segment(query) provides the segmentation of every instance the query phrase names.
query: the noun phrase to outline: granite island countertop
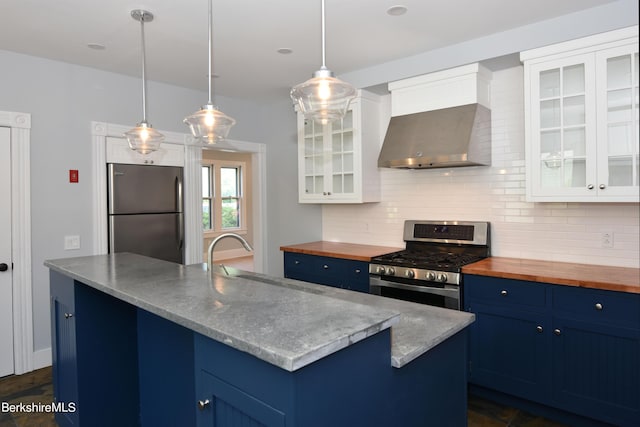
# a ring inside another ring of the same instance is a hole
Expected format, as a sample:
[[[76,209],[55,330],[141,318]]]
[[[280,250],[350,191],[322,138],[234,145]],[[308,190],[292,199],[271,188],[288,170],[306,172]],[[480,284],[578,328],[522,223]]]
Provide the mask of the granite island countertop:
[[[272,277],[226,267],[230,275],[206,271],[202,264],[185,266],[128,253],[50,260],[44,262],[47,267],[103,292],[289,371],[294,371],[380,331],[392,327],[391,366],[401,367],[474,322],[474,314],[427,306],[287,279]]]

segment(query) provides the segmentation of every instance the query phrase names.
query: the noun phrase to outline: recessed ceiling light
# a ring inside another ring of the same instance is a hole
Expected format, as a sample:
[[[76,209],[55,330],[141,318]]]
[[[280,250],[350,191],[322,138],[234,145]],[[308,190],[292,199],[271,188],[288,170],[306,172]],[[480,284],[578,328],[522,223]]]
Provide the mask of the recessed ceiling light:
[[[277,49],[277,52],[281,54],[290,54],[294,51],[292,49],[288,48],[281,48]]]
[[[87,47],[94,50],[105,50],[106,48],[106,46],[102,44],[98,43],[89,43],[88,42]]]
[[[387,9],[386,13],[392,16],[399,16],[405,14],[408,10],[406,6],[400,5],[396,5]]]

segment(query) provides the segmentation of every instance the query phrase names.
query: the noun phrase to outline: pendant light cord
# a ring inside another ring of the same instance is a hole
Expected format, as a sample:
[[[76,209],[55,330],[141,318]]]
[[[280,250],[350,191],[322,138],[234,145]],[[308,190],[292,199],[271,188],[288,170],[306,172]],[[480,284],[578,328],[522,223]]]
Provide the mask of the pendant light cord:
[[[325,51],[325,0],[321,0],[321,29],[322,37],[321,35],[322,41],[322,65],[321,69],[326,69],[326,65],[325,62],[326,58]]]
[[[145,17],[145,12],[143,12],[140,18],[141,30],[141,35],[142,57],[142,101],[143,119],[141,123],[147,123],[146,108],[146,80],[145,65],[146,61],[145,46],[144,25]]]
[[[212,0],[209,0],[208,11],[208,53],[209,59],[208,72],[209,90],[208,105],[212,105],[212,82],[213,78],[212,71],[212,59],[213,37],[213,32],[212,27],[213,25]]]

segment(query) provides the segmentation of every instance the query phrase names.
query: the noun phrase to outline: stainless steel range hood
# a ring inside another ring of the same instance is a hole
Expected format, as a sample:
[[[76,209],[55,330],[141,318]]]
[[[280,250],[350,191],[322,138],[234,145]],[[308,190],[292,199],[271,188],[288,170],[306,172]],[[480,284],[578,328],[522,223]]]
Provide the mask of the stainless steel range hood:
[[[378,167],[419,169],[417,168],[436,168],[487,165],[491,164],[491,113],[488,108],[478,103],[464,105],[392,117],[390,121],[378,160]]]

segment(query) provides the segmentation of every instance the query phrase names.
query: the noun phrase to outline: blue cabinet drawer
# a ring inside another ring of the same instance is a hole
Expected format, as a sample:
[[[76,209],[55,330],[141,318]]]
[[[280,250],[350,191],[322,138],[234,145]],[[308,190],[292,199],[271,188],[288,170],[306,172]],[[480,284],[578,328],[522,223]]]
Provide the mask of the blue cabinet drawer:
[[[540,283],[484,276],[464,275],[464,281],[465,295],[468,300],[479,300],[494,304],[509,305],[514,305],[541,308],[546,307],[546,294],[548,286]]]
[[[569,286],[553,286],[552,297],[554,313],[561,314],[565,317],[573,317],[586,319],[592,322],[605,322],[618,324],[640,329],[640,294],[635,294],[573,287]]]

